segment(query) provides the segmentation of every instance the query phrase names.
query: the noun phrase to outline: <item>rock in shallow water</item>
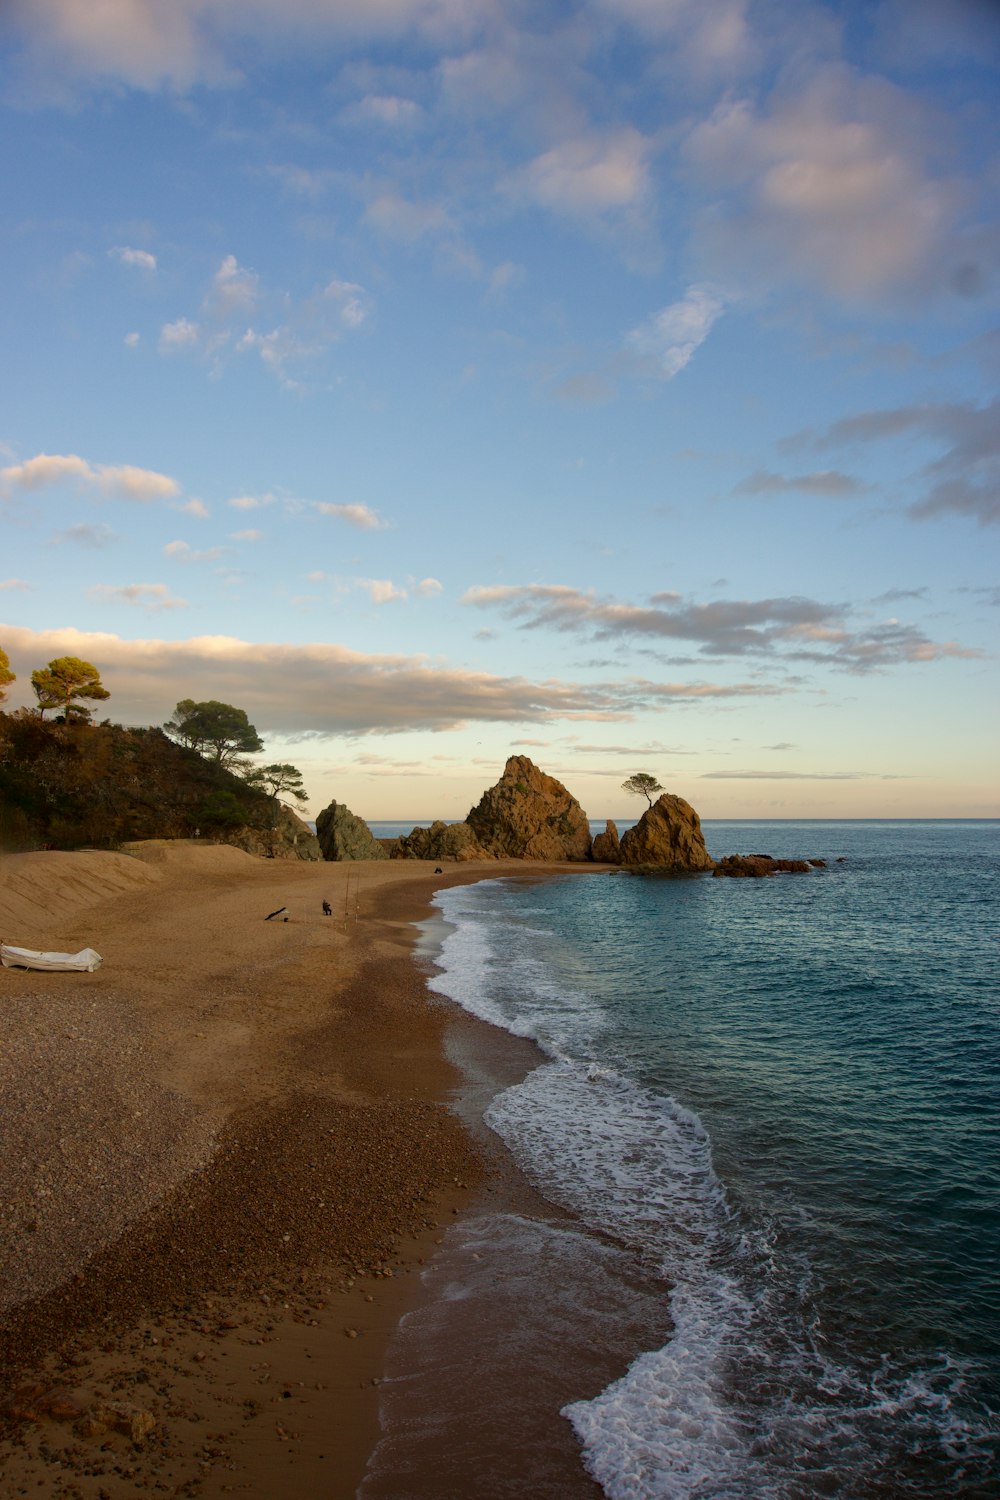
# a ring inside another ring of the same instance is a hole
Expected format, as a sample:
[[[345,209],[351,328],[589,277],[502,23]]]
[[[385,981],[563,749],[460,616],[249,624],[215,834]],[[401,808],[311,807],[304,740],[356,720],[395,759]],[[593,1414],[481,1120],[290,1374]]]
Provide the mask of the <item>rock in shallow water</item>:
[[[717,863],[713,873],[717,877],[746,878],[759,878],[771,876],[780,873],[809,873],[814,865],[822,866],[823,861],[810,861],[791,859],[778,859],[764,854],[743,855],[728,855]]]
[[[665,873],[695,873],[713,869],[715,863],[705,847],[699,816],[690,804],[678,796],[665,792],[646,812],[635,826],[623,835],[620,842],[620,859],[623,866],[655,867]]]

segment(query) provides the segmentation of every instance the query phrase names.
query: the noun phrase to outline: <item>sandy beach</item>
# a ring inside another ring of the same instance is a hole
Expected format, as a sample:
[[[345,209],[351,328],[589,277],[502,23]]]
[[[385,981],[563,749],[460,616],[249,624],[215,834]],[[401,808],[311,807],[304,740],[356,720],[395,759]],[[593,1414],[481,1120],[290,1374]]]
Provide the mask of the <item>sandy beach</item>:
[[[24,947],[101,952],[103,967],[80,974],[0,970],[0,1098],[5,1138],[0,1163],[0,1462],[7,1494],[107,1500],[144,1493],[178,1496],[353,1497],[378,1434],[377,1397],[387,1339],[419,1291],[419,1271],[473,1187],[497,1167],[446,1104],[459,1082],[441,1047],[445,1009],[429,999],[411,945],[435,888],[526,869],[523,864],[453,865],[442,875],[418,861],[315,865],[263,860],[223,846],[151,842],[124,851],[20,854],[0,861],[0,938]]]

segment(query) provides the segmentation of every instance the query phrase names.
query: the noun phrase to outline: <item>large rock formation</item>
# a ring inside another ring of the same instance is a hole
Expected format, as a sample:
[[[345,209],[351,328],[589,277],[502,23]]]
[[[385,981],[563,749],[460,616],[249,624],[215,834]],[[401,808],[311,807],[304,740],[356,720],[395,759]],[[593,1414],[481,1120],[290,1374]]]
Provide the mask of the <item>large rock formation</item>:
[[[225,830],[209,836],[253,854],[274,858],[320,861],[323,857],[320,845],[310,826],[289,808],[282,805],[277,808],[273,828],[248,827]]]
[[[637,824],[623,835],[620,842],[620,857],[622,866],[651,866],[668,873],[690,873],[714,869],[714,861],[706,850],[698,813],[682,798],[665,792],[643,815]]]
[[[607,820],[605,832],[594,836],[592,848],[592,858],[596,862],[618,865],[621,861],[620,843],[616,823],[612,820]]]
[[[580,805],[560,782],[540,771],[528,757],[514,756],[508,759],[502,776],[495,786],[486,791],[466,821],[481,848],[497,858],[521,858],[555,862],[588,860],[591,856],[591,839],[587,817]]]
[[[385,849],[372,835],[366,823],[353,814],[345,805],[333,802],[319,813],[316,821],[317,835],[324,859],[329,861],[380,860],[388,857]]]
[[[448,860],[461,862],[491,857],[479,845],[472,830],[466,822],[447,824],[441,821],[435,821],[430,828],[414,828],[411,834],[398,838],[390,852],[390,857],[439,861]]]

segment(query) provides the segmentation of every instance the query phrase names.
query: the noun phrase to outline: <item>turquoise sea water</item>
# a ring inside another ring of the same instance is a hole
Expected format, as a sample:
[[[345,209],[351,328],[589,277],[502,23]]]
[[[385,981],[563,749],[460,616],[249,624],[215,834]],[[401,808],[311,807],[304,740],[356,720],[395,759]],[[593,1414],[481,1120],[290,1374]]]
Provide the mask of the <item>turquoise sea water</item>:
[[[562,1408],[589,1471],[612,1500],[804,1500],[808,1497],[995,1497],[1000,1491],[1000,1120],[1000,823],[858,823],[704,824],[709,851],[824,857],[827,869],[758,881],[571,876],[534,883],[496,879],[443,892],[434,990],[496,1025],[537,1042],[546,1061],[491,1102],[485,1117],[547,1200],[575,1216],[559,1247],[561,1281],[575,1255],[583,1317],[587,1279],[602,1254],[626,1255],[639,1275],[649,1337],[620,1379]]]

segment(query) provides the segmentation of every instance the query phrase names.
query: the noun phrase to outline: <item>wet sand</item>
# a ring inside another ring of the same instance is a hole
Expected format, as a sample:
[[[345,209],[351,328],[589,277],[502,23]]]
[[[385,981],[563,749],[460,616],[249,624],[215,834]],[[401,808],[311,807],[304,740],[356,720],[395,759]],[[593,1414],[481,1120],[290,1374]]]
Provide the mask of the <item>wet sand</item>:
[[[442,1047],[447,1009],[430,1001],[412,953],[414,928],[437,887],[526,870],[515,862],[448,866],[442,876],[421,861],[315,865],[263,860],[221,846],[150,843],[126,852],[17,855],[0,860],[0,938],[20,946],[64,950],[94,946],[105,961],[92,975],[0,970],[0,1402],[0,1462],[6,1495],[52,1496],[56,1500],[119,1500],[141,1494],[340,1500],[354,1494],[378,1435],[378,1389],[388,1338],[420,1294],[420,1272],[454,1217],[497,1166],[448,1105],[460,1082]],[[263,918],[286,905],[289,920]]]

